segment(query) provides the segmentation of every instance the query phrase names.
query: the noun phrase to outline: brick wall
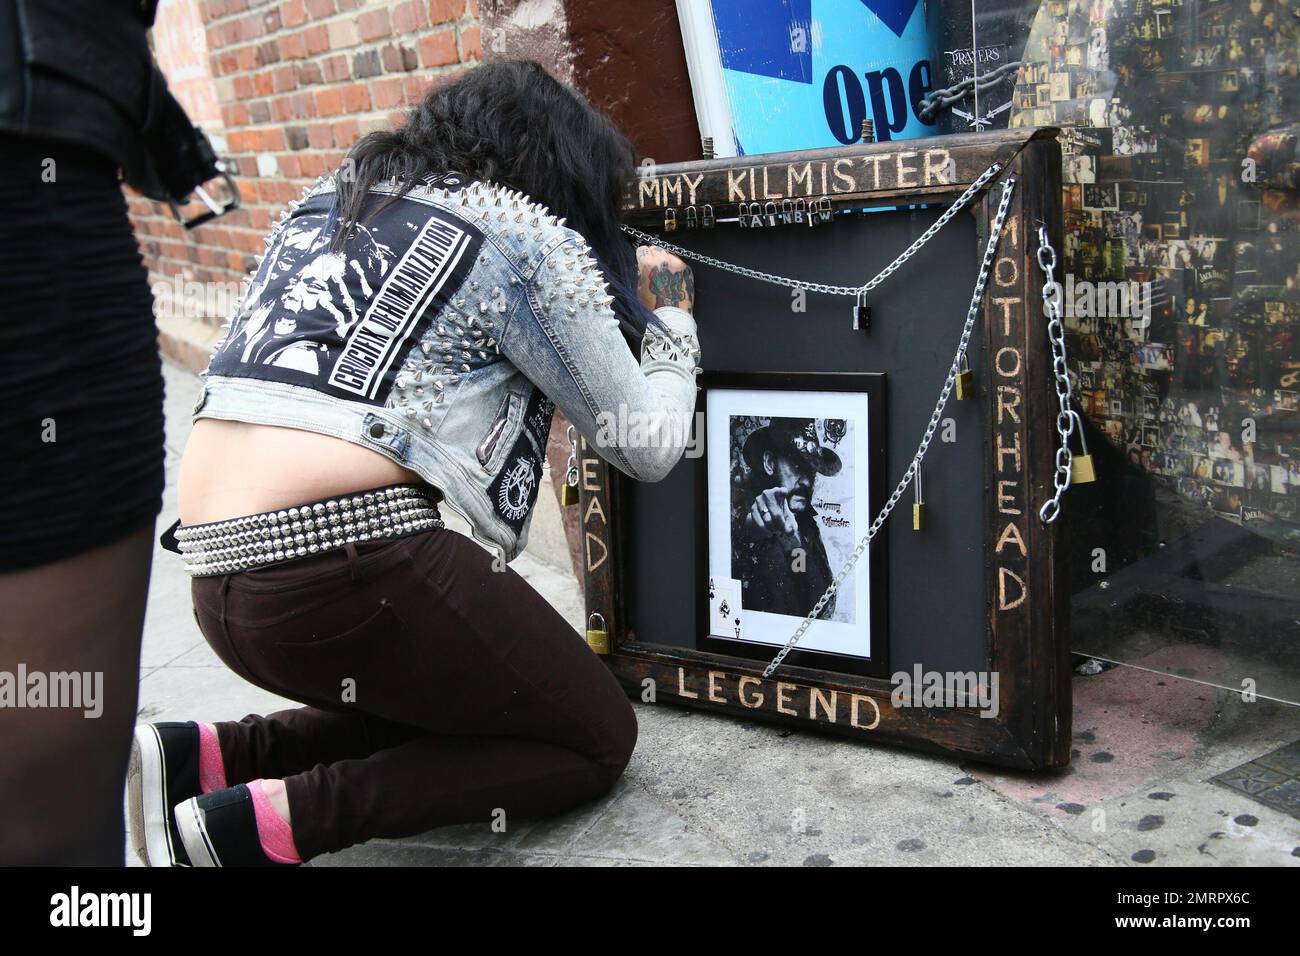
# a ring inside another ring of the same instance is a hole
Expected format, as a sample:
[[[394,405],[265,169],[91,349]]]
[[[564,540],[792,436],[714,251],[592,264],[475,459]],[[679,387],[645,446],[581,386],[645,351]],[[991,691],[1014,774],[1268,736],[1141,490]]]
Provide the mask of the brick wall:
[[[159,294],[158,321],[162,351],[191,368],[203,368],[231,297],[212,294],[211,289],[233,289],[249,274],[272,219],[319,176],[335,168],[359,135],[401,122],[403,109],[417,101],[433,82],[452,78],[482,58],[478,0],[163,0],[154,37],[156,56],[173,81],[175,94],[213,139],[219,153],[235,167],[243,198],[242,208],[187,234],[164,207],[135,196],[129,202],[141,248]],[[170,289],[186,297],[184,307]]]
[[[156,60],[167,78],[173,94],[184,104],[191,119],[205,129],[220,130],[222,117],[207,51],[206,33],[200,0],[163,0],[152,37]]]

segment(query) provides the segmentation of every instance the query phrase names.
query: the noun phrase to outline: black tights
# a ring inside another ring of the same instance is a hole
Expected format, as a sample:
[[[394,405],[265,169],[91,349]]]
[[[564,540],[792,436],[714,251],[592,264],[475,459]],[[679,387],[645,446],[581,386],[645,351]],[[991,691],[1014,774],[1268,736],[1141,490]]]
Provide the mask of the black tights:
[[[152,557],[153,523],[123,539],[41,567],[0,575],[0,670],[16,676],[22,663],[29,673],[102,672],[101,715],[91,718],[81,708],[0,708],[0,865],[123,865],[124,856],[123,787],[137,705],[141,637]]]

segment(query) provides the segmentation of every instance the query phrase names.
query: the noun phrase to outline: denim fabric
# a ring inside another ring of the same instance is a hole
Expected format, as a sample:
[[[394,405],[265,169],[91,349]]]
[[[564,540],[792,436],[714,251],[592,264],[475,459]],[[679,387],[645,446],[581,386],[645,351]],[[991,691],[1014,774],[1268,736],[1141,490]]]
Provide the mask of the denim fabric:
[[[448,173],[428,180],[395,201],[392,181],[373,187],[360,223],[353,226],[340,253],[327,249],[337,219],[334,179],[322,180],[287,212],[267,238],[268,250],[207,369],[195,416],[300,428],[341,438],[378,451],[442,490],[448,505],[468,519],[476,537],[513,559],[523,547],[539,488],[552,412],[557,406],[602,457],[637,480],[663,478],[682,456],[694,407],[699,350],[694,319],[676,307],[655,310],[665,329],[648,331],[638,361],[622,335],[598,266],[583,237],[518,191]]]

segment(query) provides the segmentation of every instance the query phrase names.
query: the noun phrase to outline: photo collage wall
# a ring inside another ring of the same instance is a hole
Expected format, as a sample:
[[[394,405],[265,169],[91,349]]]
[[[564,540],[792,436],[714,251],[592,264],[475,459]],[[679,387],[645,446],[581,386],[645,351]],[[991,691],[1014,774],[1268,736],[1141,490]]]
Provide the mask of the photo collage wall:
[[[1198,506],[1282,541],[1300,542],[1300,207],[1297,200],[1299,111],[1296,0],[1050,0],[1040,7],[1023,54],[1010,126],[1062,126],[1065,233],[1062,253],[1068,349],[1079,402],[1088,418],[1135,464]]]

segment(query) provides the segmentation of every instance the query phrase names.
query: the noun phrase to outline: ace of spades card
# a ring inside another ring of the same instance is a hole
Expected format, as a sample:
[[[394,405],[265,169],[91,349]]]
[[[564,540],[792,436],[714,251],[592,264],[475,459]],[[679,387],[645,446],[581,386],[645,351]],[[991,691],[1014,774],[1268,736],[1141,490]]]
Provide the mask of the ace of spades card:
[[[710,634],[736,639],[742,639],[743,627],[742,623],[741,584],[737,579],[709,577],[709,595],[710,615],[709,620]]]

